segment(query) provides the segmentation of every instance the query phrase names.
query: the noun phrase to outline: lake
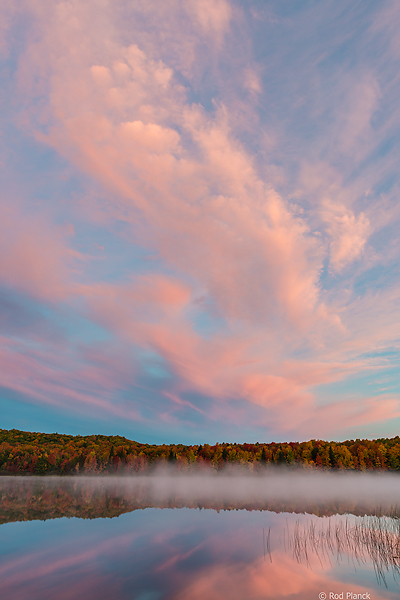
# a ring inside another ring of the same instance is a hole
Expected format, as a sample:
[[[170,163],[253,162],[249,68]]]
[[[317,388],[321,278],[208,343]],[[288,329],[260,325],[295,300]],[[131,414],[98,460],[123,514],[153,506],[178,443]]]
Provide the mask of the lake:
[[[387,474],[334,474],[298,471],[288,472],[271,471],[256,475],[235,471],[224,475],[207,472],[186,475],[162,471],[147,477],[0,477],[0,598],[10,600],[73,600],[77,599],[154,600],[168,599],[187,600],[335,599],[367,599],[400,598],[400,477]]]

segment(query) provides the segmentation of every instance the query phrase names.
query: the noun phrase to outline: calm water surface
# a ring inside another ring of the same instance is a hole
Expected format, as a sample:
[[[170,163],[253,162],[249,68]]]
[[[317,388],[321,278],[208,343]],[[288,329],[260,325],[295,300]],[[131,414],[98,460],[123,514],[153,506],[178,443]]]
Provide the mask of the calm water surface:
[[[333,598],[370,598],[375,600],[400,597],[400,540],[397,505],[400,498],[399,480],[379,478],[338,481],[331,489],[325,481],[308,480],[302,488],[300,483],[269,481],[267,494],[264,480],[237,479],[222,480],[164,478],[161,483],[149,479],[135,480],[68,479],[4,478],[0,479],[0,598],[10,600],[73,600],[77,599],[154,600],[168,599],[189,600],[317,599],[322,592]],[[214,503],[214,508],[189,508],[200,498],[202,505]],[[293,493],[298,499],[300,512],[293,512]],[[372,499],[370,506],[366,500],[367,488]],[[259,510],[263,501],[271,510]]]

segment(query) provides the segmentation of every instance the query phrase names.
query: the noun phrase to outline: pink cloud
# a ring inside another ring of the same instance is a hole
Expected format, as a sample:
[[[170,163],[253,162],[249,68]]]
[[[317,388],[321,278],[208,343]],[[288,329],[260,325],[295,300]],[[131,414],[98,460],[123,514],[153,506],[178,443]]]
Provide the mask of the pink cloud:
[[[115,401],[116,392],[129,382],[133,384],[132,373],[132,365],[117,352],[111,359],[105,355],[92,354],[91,359],[96,358],[97,363],[81,365],[79,357],[71,357],[63,348],[65,340],[61,341],[58,347],[48,343],[45,349],[37,348],[37,339],[33,348],[27,349],[24,343],[2,337],[0,341],[0,357],[3,367],[0,377],[0,385],[16,391],[32,401],[65,408],[81,414],[103,416],[111,415],[141,421],[141,415],[134,406]]]
[[[227,32],[231,20],[232,8],[230,4],[225,0],[217,0],[215,3],[210,0],[195,0],[188,3],[188,8],[191,13],[195,15],[203,31],[212,38],[219,38]]]
[[[327,422],[327,432],[342,424],[340,416],[342,404],[346,407],[344,413],[351,413],[352,422],[363,423],[371,420],[376,413],[364,412],[357,402],[338,403],[333,401],[329,408],[316,409],[316,399],[311,390],[315,386],[340,380],[371,365],[360,363],[350,364],[335,362],[320,363],[288,361],[282,360],[287,346],[269,348],[267,339],[260,345],[260,334],[249,335],[249,331],[231,330],[227,336],[217,331],[210,337],[205,338],[194,330],[190,320],[190,291],[173,281],[161,280],[157,276],[139,279],[137,285],[98,287],[90,291],[91,314],[105,326],[111,328],[117,336],[141,347],[154,349],[178,377],[174,391],[165,390],[164,395],[177,405],[190,407],[197,411],[196,406],[182,399],[182,394],[191,390],[210,396],[216,401],[225,403],[232,399],[244,399],[266,410],[266,422],[281,430],[289,431],[297,426],[299,431],[310,431],[309,415],[313,414],[321,424]],[[381,413],[381,421],[395,416],[394,407],[391,405]],[[219,414],[219,409],[216,405],[211,411],[210,416]],[[332,417],[336,410],[337,418]]]
[[[372,424],[378,424],[396,419],[400,416],[400,403],[397,397],[385,395],[380,395],[379,397],[371,398],[350,398],[340,401],[335,402],[325,406],[320,406],[315,409],[313,420],[318,423],[319,435],[321,437],[331,434],[332,431],[339,430],[344,431]],[[303,425],[304,432],[309,432],[312,436],[313,427],[313,423],[308,422]]]
[[[108,65],[85,65],[90,59],[89,48],[80,57],[79,62],[65,63],[61,78],[60,63],[56,60],[57,71],[50,79],[52,94],[48,109],[53,115],[47,136],[37,133],[40,139],[49,143],[116,193],[114,216],[120,218],[124,212],[128,221],[135,220],[135,210],[140,209],[155,234],[153,238],[158,249],[166,260],[195,276],[215,297],[224,311],[236,318],[251,318],[258,313],[271,311],[271,298],[297,325],[313,310],[318,296],[317,282],[320,266],[317,241],[307,237],[307,226],[290,212],[288,206],[257,177],[251,159],[232,135],[224,111],[211,118],[198,109],[185,103],[182,87],[173,81],[171,68],[149,57],[135,46],[113,49],[114,56],[105,56]],[[200,154],[198,159],[182,146],[181,136],[167,123],[180,128],[191,136]],[[52,37],[42,43],[48,57],[46,43],[55,44]],[[254,278],[254,267],[260,271],[261,282]],[[110,92],[120,101],[110,105]],[[63,39],[68,23],[63,23]],[[113,64],[117,66],[117,74],[113,75]]]
[[[70,229],[61,227],[53,227],[50,220],[43,215],[31,215],[27,213],[23,206],[5,199],[0,205],[0,279],[3,283],[42,299],[57,301],[64,299],[70,294],[73,287],[72,277],[73,272],[82,256],[68,244],[68,237],[72,233]]]
[[[319,140],[315,156],[301,154],[297,186],[290,198],[272,188],[255,151],[240,141],[242,126],[257,122],[254,97],[245,108],[249,116],[238,122],[240,100],[232,89],[246,89],[252,98],[262,92],[260,65],[250,60],[245,69],[239,59],[236,79],[210,111],[190,100],[210,65],[218,80],[218,56],[224,57],[232,24],[238,25],[239,9],[225,1],[156,2],[135,6],[73,2],[67,3],[28,3],[33,25],[16,68],[18,123],[23,131],[55,150],[103,190],[106,200],[103,204],[88,193],[84,207],[74,203],[75,216],[104,226],[114,234],[116,222],[126,224],[125,238],[152,249],[165,273],[131,276],[112,284],[90,276],[82,255],[74,247],[74,238],[42,216],[29,217],[6,198],[0,213],[0,278],[3,283],[41,299],[71,303],[82,301],[83,312],[109,329],[117,342],[134,350],[152,349],[162,357],[176,377],[173,389],[162,389],[161,397],[188,408],[183,394],[192,390],[215,399],[214,414],[219,414],[221,404],[229,414],[229,400],[244,400],[265,411],[265,420],[286,431],[295,426],[309,428],[312,415],[339,428],[341,410],[359,425],[385,415],[388,419],[398,415],[395,398],[379,399],[381,411],[377,411],[375,401],[369,398],[319,407],[313,388],[370,368],[372,361],[357,356],[384,346],[399,334],[398,288],[358,300],[351,293],[351,283],[327,291],[322,289],[321,274],[328,260],[331,274],[342,274],[368,256],[368,265],[377,263],[367,244],[378,226],[370,205],[360,211],[353,200],[365,194],[365,181],[345,187],[343,174],[325,157],[332,148],[366,157],[372,118],[380,101],[380,89],[374,77],[364,73],[350,90],[343,83],[349,103],[335,111],[337,133],[328,149]],[[72,365],[70,375],[63,375],[49,353],[25,356],[21,348],[12,350],[3,384],[42,400],[63,397],[122,416],[124,409],[112,398],[120,374],[114,363],[102,374],[98,355],[89,366]],[[195,320],[205,316],[212,322],[211,333],[202,334]],[[137,11],[157,34],[143,32],[134,17]],[[277,132],[264,132],[270,154],[277,145]],[[181,74],[191,82],[193,90],[183,87]],[[132,29],[126,34],[124,16]],[[96,397],[102,386],[106,397]],[[379,227],[388,222],[382,216]]]
[[[370,222],[364,213],[360,213],[357,218],[351,210],[342,205],[326,202],[322,211],[322,216],[327,225],[327,231],[330,237],[330,265],[333,271],[339,272],[350,263],[359,257],[364,248],[371,231]]]

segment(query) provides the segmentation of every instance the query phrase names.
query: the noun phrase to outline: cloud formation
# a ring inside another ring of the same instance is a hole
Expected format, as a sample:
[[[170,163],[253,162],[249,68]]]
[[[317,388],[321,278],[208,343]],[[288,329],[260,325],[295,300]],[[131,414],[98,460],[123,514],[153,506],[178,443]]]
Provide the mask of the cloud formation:
[[[37,403],[53,403],[85,415],[86,406],[97,404],[103,411],[147,426],[172,420],[179,436],[180,422],[207,429],[224,421],[235,430],[241,422],[256,437],[345,437],[347,431],[359,428],[360,435],[374,435],[370,425],[390,434],[399,415],[395,374],[391,390],[372,392],[367,387],[383,369],[393,369],[397,358],[399,315],[397,261],[398,180],[393,130],[397,115],[397,83],[390,77],[397,55],[389,1],[375,9],[357,7],[357,15],[344,13],[332,5],[315,14],[306,4],[300,12],[270,4],[267,12],[225,0],[138,4],[72,1],[11,3],[2,10],[1,48],[5,58],[3,106],[7,121],[2,152],[11,182],[1,196],[0,286],[21,296],[24,302],[41,302],[48,326],[41,336],[27,329],[17,341],[4,335],[1,348],[9,364],[1,383]],[[23,162],[43,176],[19,182]],[[31,151],[22,151],[24,140],[29,140]],[[353,381],[364,379],[355,394]],[[14,201],[17,186],[21,199]]]

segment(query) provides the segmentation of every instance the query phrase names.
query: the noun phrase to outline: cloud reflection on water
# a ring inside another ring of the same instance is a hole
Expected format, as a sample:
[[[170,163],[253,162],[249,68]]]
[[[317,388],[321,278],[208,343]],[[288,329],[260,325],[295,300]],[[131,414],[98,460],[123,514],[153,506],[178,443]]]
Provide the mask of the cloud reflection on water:
[[[370,593],[374,600],[398,598],[399,588],[391,577],[387,577],[388,589],[376,580],[372,560],[357,563],[348,551],[344,551],[341,560],[314,552],[309,548],[307,561],[298,560],[288,542],[289,534],[294,532],[299,522],[306,532],[310,524],[323,530],[329,522],[344,523],[347,517],[339,515],[323,519],[315,515],[254,510],[180,510],[148,508],[110,519],[92,517],[106,515],[107,507],[127,513],[133,497],[139,504],[151,501],[160,506],[177,499],[179,503],[212,502],[219,509],[221,504],[258,503],[265,493],[264,501],[287,504],[299,498],[300,506],[312,501],[315,509],[322,503],[321,515],[332,498],[343,507],[351,505],[360,506],[369,494],[370,507],[381,510],[384,499],[388,508],[396,504],[400,484],[397,478],[386,475],[356,476],[306,473],[301,475],[276,472],[263,477],[197,475],[187,477],[159,474],[154,477],[120,478],[29,478],[9,477],[0,479],[2,503],[17,493],[25,503],[45,502],[48,507],[52,501],[59,507],[71,497],[85,519],[62,519],[3,524],[1,529],[3,544],[0,553],[0,597],[15,600],[74,600],[81,597],[90,600],[173,600],[244,600],[275,600],[289,597],[294,600],[317,598],[320,591]],[[271,561],[263,548],[263,530],[271,532]],[[28,490],[36,489],[36,496],[29,496]]]
[[[317,557],[311,553],[308,565],[295,560],[290,552],[285,552],[282,533],[287,521],[292,528],[300,515],[237,511],[216,512],[184,509],[178,510],[147,509],[133,512],[111,520],[100,519],[79,521],[62,519],[45,522],[7,524],[6,528],[25,527],[26,531],[13,555],[3,557],[0,588],[1,597],[17,600],[74,600],[78,598],[128,600],[134,599],[215,600],[274,600],[286,598],[305,600],[315,597],[322,589],[338,593],[345,589],[359,593],[373,590],[373,600],[398,598],[398,587],[389,580],[389,590],[379,586],[375,579],[370,565],[360,565],[355,574],[353,565],[344,561],[340,568],[333,562],[326,561],[321,565]],[[272,562],[264,559],[262,544],[262,526],[271,527],[273,543]],[[26,536],[33,536],[34,540],[28,552],[24,551]]]

